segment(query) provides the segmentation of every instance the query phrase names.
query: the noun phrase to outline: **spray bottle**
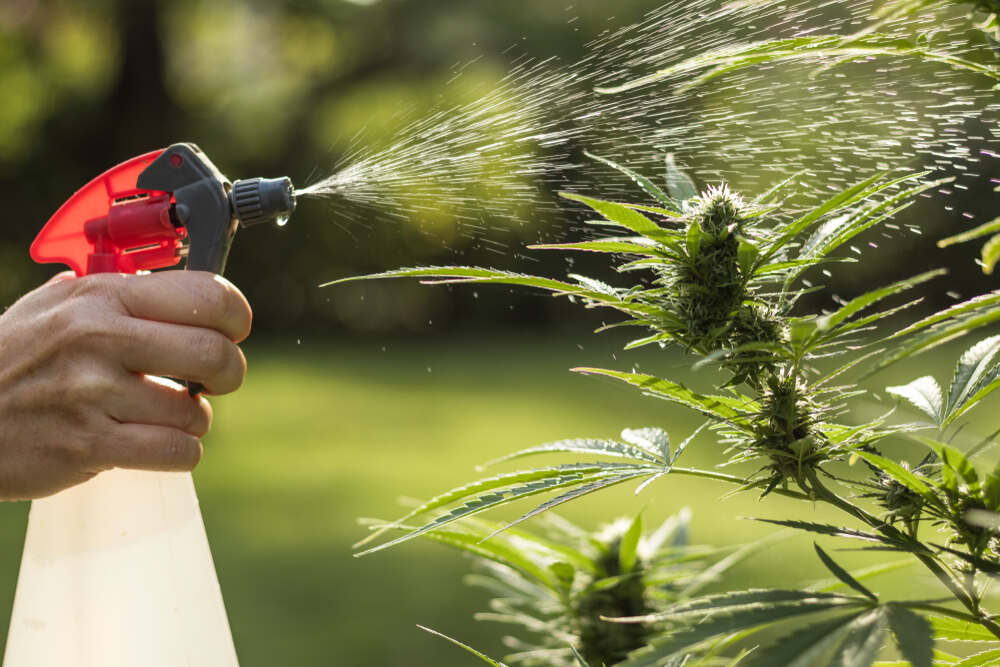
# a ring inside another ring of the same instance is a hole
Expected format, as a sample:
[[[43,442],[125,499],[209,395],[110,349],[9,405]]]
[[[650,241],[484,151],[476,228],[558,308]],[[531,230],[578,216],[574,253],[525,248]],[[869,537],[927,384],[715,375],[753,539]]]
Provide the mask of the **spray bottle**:
[[[81,485],[32,502],[3,667],[179,667],[237,667],[236,654],[191,475],[112,469]],[[132,273],[175,266],[186,256],[186,268],[222,274],[236,229],[274,220],[283,223],[295,208],[295,193],[289,178],[229,181],[194,144],[181,143],[128,160],[99,176],[76,193],[51,217],[30,248],[35,261],[67,264],[79,276],[102,272]],[[188,385],[193,396],[202,387]]]

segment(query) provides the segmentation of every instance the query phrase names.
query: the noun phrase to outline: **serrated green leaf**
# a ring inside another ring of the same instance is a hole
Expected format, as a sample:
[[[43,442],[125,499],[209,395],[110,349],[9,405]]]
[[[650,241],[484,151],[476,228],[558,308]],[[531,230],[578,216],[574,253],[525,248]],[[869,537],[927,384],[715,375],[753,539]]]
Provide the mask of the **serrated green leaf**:
[[[1000,217],[959,234],[942,239],[937,242],[938,248],[944,248],[1000,232]]]
[[[499,540],[484,542],[482,535],[465,533],[457,531],[433,530],[426,533],[427,538],[481,558],[501,563],[532,577],[542,584],[551,588],[555,588],[555,582],[552,577],[551,568],[544,568],[529,558],[520,550]]]
[[[623,204],[601,200],[574,193],[561,192],[560,197],[585,204],[602,215],[609,221],[619,226],[629,229],[638,234],[656,241],[661,241],[672,236],[670,232],[662,228],[653,221],[633,208]]]
[[[688,618],[693,624],[653,639],[649,646],[634,652],[618,667],[653,667],[661,664],[664,659],[696,646],[714,637],[815,613],[851,608],[863,604],[856,598],[819,594],[813,595],[799,591],[745,591],[740,593],[719,594],[672,606],[662,613],[632,620],[649,621],[670,618],[674,623],[687,622]]]
[[[814,549],[821,560],[834,576],[853,589],[877,603],[878,599],[872,592],[855,579],[842,567],[833,560],[818,544],[814,543]]]
[[[660,256],[657,246],[643,243],[631,238],[606,238],[583,242],[571,243],[530,245],[527,249],[536,250],[582,251],[615,254],[636,254],[650,256]],[[644,240],[646,237],[638,237]]]
[[[886,387],[887,392],[905,400],[931,419],[934,424],[940,424],[943,418],[944,410],[944,403],[940,386],[932,376],[924,376],[911,382],[906,385]]]
[[[892,346],[889,352],[874,368],[869,375],[903,359],[924,352],[978,328],[1000,320],[1000,308],[994,308],[1000,301],[1000,292],[985,294],[948,308],[907,327],[889,337],[889,341],[909,337],[909,341]],[[913,335],[918,331],[922,333],[918,336]]]
[[[643,527],[641,511],[632,522],[620,541],[618,557],[621,572],[625,574],[631,573],[635,567],[638,559],[638,547]]]
[[[491,467],[498,464],[525,457],[556,453],[578,453],[599,454],[605,456],[657,465],[665,465],[668,461],[662,458],[656,450],[648,450],[611,440],[579,438],[580,439],[568,439],[524,449],[487,462],[482,467]]]
[[[817,319],[818,328],[814,340],[828,340],[836,331],[837,327],[855,315],[884,299],[912,288],[947,273],[945,270],[934,270],[892,284],[869,292],[853,299],[833,313],[821,317]]]
[[[944,178],[929,182],[924,182],[888,196],[883,200],[862,209],[826,223],[804,244],[801,255],[813,257],[823,257],[866,230],[879,224],[904,210],[913,203],[913,199],[924,192],[938,187],[954,180],[954,178]],[[907,181],[920,179],[930,172],[908,174],[884,183],[884,190]]]
[[[893,540],[885,536],[855,529],[825,524],[796,520],[776,520],[755,518],[754,520],[761,522],[813,533],[837,537],[856,539],[895,546],[904,546],[904,543]]]
[[[693,391],[681,384],[665,379],[639,373],[630,373],[601,369],[580,367],[571,370],[581,373],[604,376],[623,381],[640,388],[652,394],[694,409],[706,415],[735,424],[745,424],[747,416],[759,410],[759,406],[748,399],[723,396],[703,395]]]
[[[1000,649],[995,649],[980,653],[967,657],[954,665],[954,667],[994,667],[1000,663]]]
[[[883,172],[838,193],[821,204],[786,226],[778,236],[763,253],[764,261],[768,260],[775,255],[792,240],[796,238],[813,224],[825,216],[847,207],[879,192],[884,188],[878,184],[886,176]]]
[[[980,624],[948,617],[931,615],[927,617],[932,629],[933,635],[937,640],[983,642],[994,642],[998,641],[997,637]]]
[[[527,520],[545,512],[557,506],[601,490],[641,477],[660,474],[659,470],[646,468],[618,475],[609,475],[595,476],[580,483],[574,488],[556,497],[545,502],[495,531],[484,539],[489,539],[502,532]]]
[[[844,640],[849,625],[858,615],[844,615],[818,622],[796,630],[793,634],[786,635],[767,645],[757,648],[744,663],[744,667],[774,667],[778,665],[789,667],[800,665],[800,659],[814,660],[824,658],[815,654],[831,648],[826,642]],[[810,667],[824,667],[825,662],[805,663]]]
[[[944,425],[952,423],[971,409],[990,393],[1000,385],[1000,336],[992,336],[977,343],[963,353],[956,365],[952,382],[949,392]]]
[[[505,664],[494,660],[467,645],[439,632],[423,626],[417,625],[420,629],[431,634],[444,639],[449,642],[476,656],[482,661],[496,667],[507,667]]]
[[[672,462],[669,434],[664,430],[656,427],[647,427],[638,429],[624,429],[621,434],[622,439],[631,444],[655,455],[655,460],[667,463]]]
[[[485,498],[491,498],[493,505],[512,499],[512,495],[519,497],[523,493],[529,495],[566,485],[586,483],[594,475],[604,475],[636,467],[627,464],[591,463],[587,464],[566,464],[531,470],[515,472],[488,478],[461,486],[439,495],[416,508],[400,519],[374,532],[370,536],[354,545],[355,549],[376,539],[388,530],[392,530],[416,517],[472,497],[485,509]],[[410,539],[460,517],[456,516],[443,523],[437,520],[407,535],[356,555],[364,555]],[[493,496],[482,496],[490,492]]]
[[[909,558],[904,560],[891,561],[851,571],[851,575],[860,582],[864,580],[899,570],[912,567],[919,562]],[[808,590],[823,592],[833,592],[845,585],[839,579],[830,579],[818,582],[809,586]]]
[[[897,604],[891,603],[887,605],[889,626],[895,638],[896,644],[902,656],[914,667],[933,667],[933,651],[934,643],[931,625],[928,620],[908,609]]]
[[[673,199],[679,202],[685,202],[698,196],[698,190],[692,179],[682,170],[677,166],[673,153],[668,153],[665,159],[666,179],[668,191]]]
[[[680,209],[676,200],[665,193],[649,179],[634,171],[610,160],[585,151],[586,156],[614,169],[627,176],[649,195],[661,204],[672,210],[680,212]]]

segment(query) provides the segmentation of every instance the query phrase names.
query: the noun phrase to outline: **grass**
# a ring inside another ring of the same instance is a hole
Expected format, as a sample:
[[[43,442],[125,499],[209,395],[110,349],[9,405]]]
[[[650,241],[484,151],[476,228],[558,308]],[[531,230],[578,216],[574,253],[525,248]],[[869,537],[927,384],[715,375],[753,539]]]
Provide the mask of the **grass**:
[[[237,394],[215,400],[216,419],[196,481],[242,667],[273,665],[417,666],[476,664],[474,659],[415,628],[417,622],[447,633],[489,653],[499,654],[500,627],[471,621],[472,612],[485,609],[485,596],[460,584],[468,563],[440,546],[416,542],[359,560],[352,557],[349,545],[364,534],[355,523],[356,516],[396,517],[400,495],[425,497],[475,478],[475,465],[518,448],[571,436],[614,436],[625,426],[662,425],[679,441],[697,423],[652,398],[638,402],[626,387],[565,372],[569,366],[592,364],[623,368],[640,362],[643,369],[696,380],[675,355],[652,350],[611,359],[615,341],[580,335],[575,337],[385,343],[248,345],[250,372],[245,387]],[[724,489],[694,480],[667,479],[635,498],[630,487],[608,492],[567,507],[566,514],[589,525],[644,508],[650,523],[688,504],[695,509],[695,539],[718,543],[747,540],[769,532],[768,527],[731,517],[742,514],[777,517],[789,506],[800,516],[803,509],[774,500],[761,507],[748,495],[728,500],[730,507],[714,513],[713,504]],[[755,585],[785,585],[820,573],[807,540],[799,549],[774,549],[739,571]],[[0,504],[0,610],[9,615],[28,504]],[[688,463],[711,461],[692,447]],[[845,554],[848,566],[866,562],[861,555]],[[950,357],[933,362],[942,377]]]

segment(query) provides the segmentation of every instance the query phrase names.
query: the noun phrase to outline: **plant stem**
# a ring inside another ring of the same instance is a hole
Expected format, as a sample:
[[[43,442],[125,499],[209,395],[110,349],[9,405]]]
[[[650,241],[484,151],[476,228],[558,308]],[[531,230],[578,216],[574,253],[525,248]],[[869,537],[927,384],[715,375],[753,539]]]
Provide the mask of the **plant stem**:
[[[975,621],[1000,639],[1000,625],[988,617],[976,601],[950,573],[930,554],[914,550],[913,555],[925,565],[954,596],[961,603],[970,611]],[[852,515],[891,539],[899,539],[905,535],[849,501],[841,497],[823,485],[814,472],[810,471],[809,476],[816,497]]]

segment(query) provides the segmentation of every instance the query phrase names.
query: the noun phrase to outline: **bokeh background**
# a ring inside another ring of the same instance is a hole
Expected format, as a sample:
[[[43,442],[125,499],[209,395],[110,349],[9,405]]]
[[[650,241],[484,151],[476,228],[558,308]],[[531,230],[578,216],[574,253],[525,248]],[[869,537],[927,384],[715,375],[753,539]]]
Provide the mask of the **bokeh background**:
[[[234,245],[228,275],[248,296],[255,310],[255,332],[245,347],[251,370],[244,390],[216,401],[216,423],[196,479],[242,665],[473,665],[452,647],[415,629],[426,624],[498,655],[502,629],[471,620],[486,604],[486,595],[461,584],[468,562],[436,545],[413,543],[357,561],[349,548],[362,534],[355,517],[396,515],[400,496],[425,497],[473,478],[476,464],[515,449],[569,436],[613,436],[625,426],[663,425],[679,440],[693,423],[652,400],[565,371],[573,365],[638,363],[685,377],[684,359],[652,349],[623,356],[617,335],[590,336],[600,317],[556,300],[504,289],[454,290],[397,282],[334,291],[318,285],[348,275],[425,263],[479,263],[563,275],[567,265],[541,256],[527,263],[519,249],[556,224],[550,211],[514,225],[495,220],[496,243],[485,245],[458,233],[447,215],[381,218],[356,226],[322,203],[304,202],[288,227],[244,231]],[[0,179],[4,219],[0,231],[0,304],[7,306],[56,271],[30,263],[27,246],[52,212],[87,180],[124,159],[176,141],[195,141],[230,177],[289,175],[299,184],[326,173],[351,147],[354,136],[376,144],[430,110],[466,103],[504,77],[516,53],[576,63],[603,29],[632,22],[662,3],[652,0],[300,0],[260,2],[173,0],[4,0],[0,7]],[[924,230],[881,243],[870,260],[831,277],[834,289],[847,296],[874,283],[942,264],[952,271],[946,289],[928,293],[928,307],[995,287],[974,265],[975,246],[936,251],[934,240],[975,220],[986,220],[995,204],[988,164],[978,180],[943,203],[929,200],[907,212],[905,221]],[[687,504],[695,508],[695,539],[719,543],[754,539],[765,530],[731,516],[756,512],[746,497],[718,505],[715,488],[670,481],[635,499],[627,489],[581,503],[568,513],[591,525],[645,508],[652,523]],[[27,504],[0,506],[0,639],[13,595]],[[789,583],[817,572],[804,547],[743,567],[738,576],[757,585]],[[943,378],[958,347],[919,362]],[[888,384],[912,371],[903,367],[879,380]],[[768,512],[785,512],[779,500]]]

